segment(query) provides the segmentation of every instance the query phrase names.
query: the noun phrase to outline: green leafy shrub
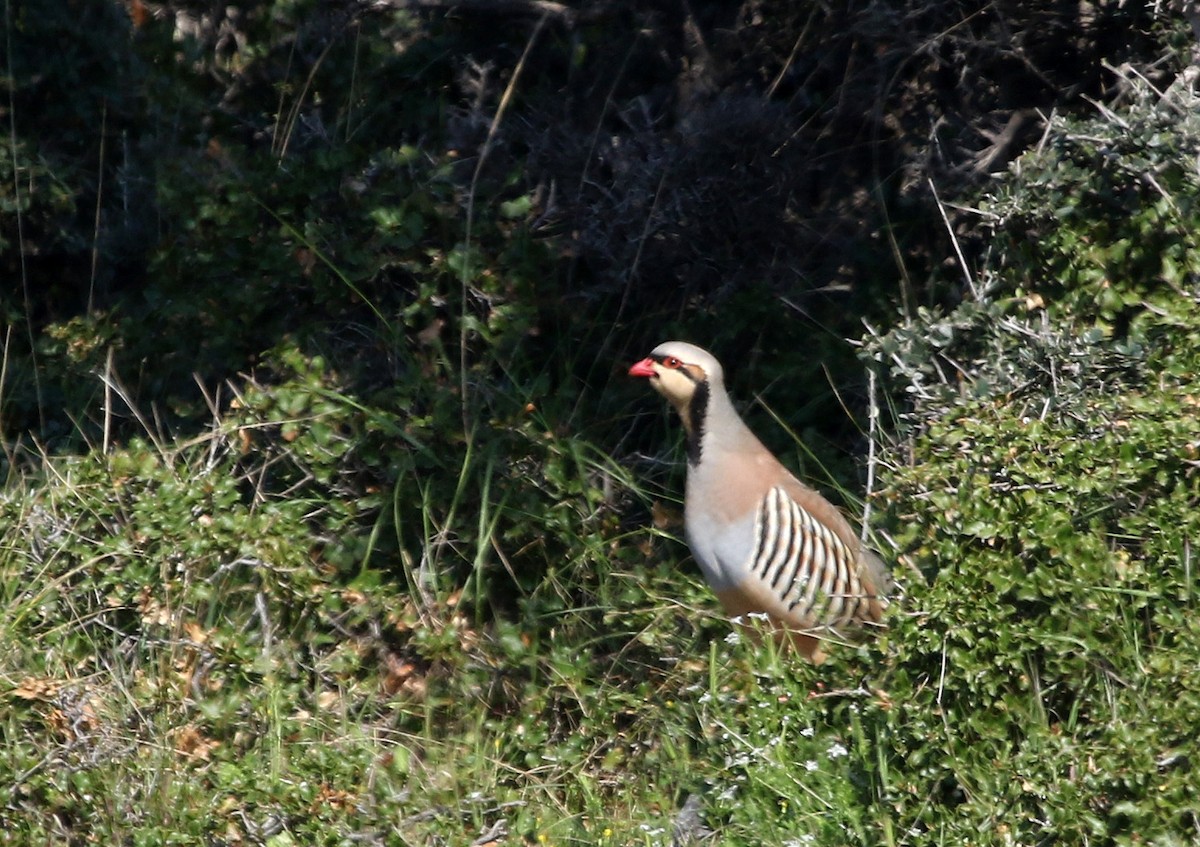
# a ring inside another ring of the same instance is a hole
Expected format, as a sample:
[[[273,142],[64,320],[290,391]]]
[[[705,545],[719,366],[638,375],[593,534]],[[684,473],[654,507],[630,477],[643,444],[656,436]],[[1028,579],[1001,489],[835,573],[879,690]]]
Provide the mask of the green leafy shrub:
[[[884,684],[893,702],[873,720],[885,726],[891,782],[883,803],[915,836],[1025,843],[1177,843],[1189,839],[1200,819],[1192,790],[1192,762],[1179,749],[1196,731],[1197,688],[1192,682],[1196,625],[1187,612],[1198,600],[1190,554],[1197,532],[1200,366],[1200,284],[1191,168],[1200,128],[1142,90],[1127,115],[1054,124],[1041,150],[1020,159],[991,201],[996,252],[984,299],[971,300],[944,316],[932,313],[867,344],[867,350],[907,392],[911,404],[904,413],[910,462],[886,467],[884,497],[900,554],[928,579],[909,578],[908,595],[888,639],[900,647]]]

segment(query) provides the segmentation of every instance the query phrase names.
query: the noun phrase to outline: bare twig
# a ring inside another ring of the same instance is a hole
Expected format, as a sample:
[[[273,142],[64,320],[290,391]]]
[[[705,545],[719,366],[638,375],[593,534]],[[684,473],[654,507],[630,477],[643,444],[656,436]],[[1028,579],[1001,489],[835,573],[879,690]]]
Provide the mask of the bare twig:
[[[100,238],[102,219],[102,201],[104,194],[104,169],[106,154],[107,115],[107,101],[102,102],[97,174],[96,199],[95,204],[90,276],[86,312],[90,318],[94,312],[94,296],[100,258]]]
[[[9,359],[9,352],[11,348],[12,328],[11,324],[6,327],[2,359],[0,359],[0,433],[8,431],[9,427],[4,420],[4,396],[7,379]],[[8,463],[10,472],[15,468],[15,450],[9,443],[7,439],[0,436],[0,446],[3,450]]]
[[[107,352],[105,365],[104,392],[102,455],[108,455],[110,450],[111,442],[113,407],[113,362],[114,352],[111,345]]]
[[[868,369],[868,442],[867,475],[863,503],[863,512],[860,533],[860,538],[864,543],[867,539],[869,522],[872,509],[872,498],[875,476],[879,414],[876,368],[872,365]]]
[[[20,158],[17,140],[16,119],[17,111],[15,99],[18,86],[8,85],[9,144],[12,167],[12,205],[16,228],[16,251],[19,263],[24,309],[24,314],[31,364],[31,370],[37,402],[39,429],[44,432],[46,428],[45,412],[33,318],[34,310],[30,290],[26,259],[26,250],[24,234],[24,222]],[[5,3],[4,21],[6,54],[8,58],[6,69],[9,79],[16,79],[12,63],[13,52],[12,35],[14,29],[11,18],[11,3]]]
[[[113,414],[113,395],[120,398],[138,422],[159,453],[165,464],[169,465],[169,451],[162,431],[150,422],[137,407],[132,396],[123,384],[112,365],[112,354],[110,349],[104,372],[98,375],[105,386],[105,433],[104,450],[106,454],[110,444],[110,419]]]
[[[982,301],[982,292],[977,289],[964,255],[961,249],[956,235],[946,213],[945,208],[939,196],[934,182],[931,178],[928,183],[932,192],[940,214],[951,240],[952,245],[960,263],[966,282],[976,301]]]
[[[465,438],[469,446],[473,438],[469,417],[469,384],[467,372],[468,308],[471,267],[470,254],[475,201],[478,183],[483,168],[494,143],[501,121],[509,106],[528,59],[548,18],[547,13],[543,12],[516,65],[491,122],[473,173],[468,194],[464,241],[466,253],[462,264],[461,283],[461,295],[462,299],[459,332],[460,397]]]
[[[765,92],[764,99],[770,100],[793,64],[801,45],[804,41],[808,34],[819,7],[814,6],[802,30],[796,39],[787,58]]]
[[[476,838],[472,843],[472,847],[489,847],[503,840],[509,833],[506,819],[501,818],[496,821]]]
[[[572,27],[579,19],[594,20],[606,4],[588,4],[600,7],[585,13],[564,4],[545,0],[378,0],[373,5],[377,8],[414,8],[454,10],[466,13],[512,16],[523,15],[540,16],[542,20],[554,20]]]

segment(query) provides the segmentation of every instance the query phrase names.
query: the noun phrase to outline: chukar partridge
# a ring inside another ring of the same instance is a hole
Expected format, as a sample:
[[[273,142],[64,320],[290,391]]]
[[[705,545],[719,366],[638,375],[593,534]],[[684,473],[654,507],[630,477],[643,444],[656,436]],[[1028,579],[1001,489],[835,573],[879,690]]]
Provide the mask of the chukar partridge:
[[[813,489],[794,478],[750,430],[733,407],[725,389],[721,364],[708,352],[690,343],[674,341],[661,344],[628,371],[631,376],[643,377],[677,409],[686,434],[685,530],[689,547],[712,588],[732,618],[761,613],[769,619],[781,641],[786,640],[813,662],[822,661],[821,641],[826,638],[844,639],[857,630],[881,623],[892,579],[880,559],[861,543],[840,511]]]

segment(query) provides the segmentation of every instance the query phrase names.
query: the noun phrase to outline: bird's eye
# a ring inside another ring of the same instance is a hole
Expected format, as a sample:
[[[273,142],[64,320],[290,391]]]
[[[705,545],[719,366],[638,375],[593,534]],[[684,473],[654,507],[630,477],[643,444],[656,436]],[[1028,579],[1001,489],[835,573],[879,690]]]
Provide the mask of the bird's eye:
[[[677,357],[669,356],[662,360],[662,365],[669,369],[676,369],[681,367],[682,363]]]

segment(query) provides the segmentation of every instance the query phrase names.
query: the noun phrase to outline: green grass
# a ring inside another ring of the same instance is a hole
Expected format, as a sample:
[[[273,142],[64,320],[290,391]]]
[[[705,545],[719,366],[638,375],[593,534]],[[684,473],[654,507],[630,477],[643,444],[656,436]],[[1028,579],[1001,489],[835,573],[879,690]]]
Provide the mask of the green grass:
[[[433,429],[396,442],[392,414],[344,396],[324,362],[281,350],[275,387],[247,383],[209,435],[177,444],[163,434],[77,457],[38,456],[37,471],[11,487],[2,505],[3,693],[3,836],[10,844],[42,841],[344,843],[363,838],[414,844],[468,841],[503,820],[512,837],[539,844],[665,844],[685,796],[701,796],[704,820],[735,842],[784,844],[805,834],[816,811],[846,804],[845,772],[864,747],[863,738],[823,724],[826,699],[807,699],[829,677],[726,637],[730,632],[677,542],[622,514],[635,491],[627,472],[583,439],[549,436],[541,419],[483,427],[456,457],[420,448]],[[397,465],[390,490],[354,482],[365,467]],[[394,441],[386,460],[368,459],[381,439]],[[870,828],[852,805],[844,828]],[[786,800],[801,772],[806,795]]]
[[[370,834],[405,843],[467,839],[505,817],[510,830],[536,843],[660,843],[681,792],[737,789],[719,762],[695,770],[697,751],[709,747],[732,761],[755,752],[724,712],[775,702],[757,690],[747,653],[707,647],[698,630],[720,631],[715,619],[679,603],[704,596],[693,578],[659,567],[636,587],[640,609],[608,605],[478,623],[463,608],[460,592],[408,592],[400,573],[363,575],[348,589],[314,552],[320,545],[291,501],[268,501],[252,509],[230,494],[241,480],[232,474],[229,444],[198,443],[159,459],[138,445],[107,457],[45,462],[46,475],[5,503],[4,621],[5,838],[14,843],[100,838],[115,843],[181,843],[200,838],[331,844]],[[596,595],[631,593],[629,575],[614,572],[594,579]]]

